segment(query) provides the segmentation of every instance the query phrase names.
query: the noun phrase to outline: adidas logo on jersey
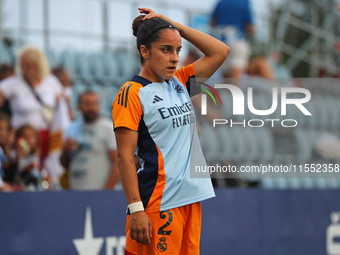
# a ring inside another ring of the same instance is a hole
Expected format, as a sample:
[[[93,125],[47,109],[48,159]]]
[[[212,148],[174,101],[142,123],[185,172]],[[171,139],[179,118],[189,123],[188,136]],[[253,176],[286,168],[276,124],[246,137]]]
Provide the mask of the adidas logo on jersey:
[[[155,96],[153,100],[153,104],[154,104],[158,102],[163,101],[163,99],[156,95]]]

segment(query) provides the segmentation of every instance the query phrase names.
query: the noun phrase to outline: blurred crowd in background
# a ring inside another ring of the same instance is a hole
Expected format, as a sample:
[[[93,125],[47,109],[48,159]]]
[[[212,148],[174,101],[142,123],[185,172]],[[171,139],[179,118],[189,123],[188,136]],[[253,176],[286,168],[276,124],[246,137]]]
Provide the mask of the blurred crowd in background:
[[[71,79],[68,71],[62,67],[55,67],[51,71],[45,54],[37,48],[27,46],[21,49],[17,59],[15,68],[8,64],[0,64],[1,75],[0,96],[1,111],[0,124],[1,189],[10,191],[19,190],[42,190],[75,189],[79,190],[94,189],[109,189],[118,188],[119,176],[116,164],[116,146],[112,122],[99,114],[100,108],[100,99],[98,94],[89,88],[79,94],[77,99],[78,119],[74,117],[70,102],[72,96]]]
[[[135,74],[139,73],[138,57],[136,52],[123,50],[91,53],[66,51],[60,54],[50,49],[43,51],[37,48],[29,46],[22,47],[16,58],[9,42],[4,40],[0,45],[0,159],[0,190],[11,191],[30,191],[71,189],[76,190],[121,189],[116,161],[116,148],[111,116],[111,105],[120,87]],[[237,128],[226,131],[221,129],[211,130],[210,119],[232,117],[230,111],[231,100],[230,95],[221,93],[227,106],[200,120],[198,127],[200,131],[202,146],[209,164],[219,162],[236,165],[241,163],[251,164],[261,162],[285,163],[290,162],[310,162],[315,159],[318,138],[328,134],[324,147],[317,154],[319,158],[328,159],[327,151],[339,149],[340,112],[338,106],[339,92],[328,91],[314,97],[312,103],[318,110],[319,117],[328,116],[330,120],[325,124],[303,119],[305,132],[275,132],[267,128],[259,130]],[[244,90],[249,86],[246,78],[266,79],[268,80],[252,80],[251,85],[260,84],[254,92],[258,102],[266,107],[267,99],[271,99],[270,87],[277,86],[279,82],[267,82],[277,78],[283,78],[292,82],[292,76],[283,65],[276,62],[280,56],[259,50],[251,7],[248,0],[220,0],[216,5],[210,17],[210,30],[211,34],[231,47],[231,54],[213,78],[234,79],[233,84]],[[340,182],[315,182],[307,177],[298,182],[282,182],[265,180],[259,184],[259,179],[242,179],[241,175],[224,182],[223,178],[214,182],[215,186],[240,186],[244,187],[261,185],[271,187],[340,187]],[[200,53],[189,47],[188,54],[184,56],[178,66],[186,66],[201,57]],[[196,97],[193,101],[196,108],[196,113],[200,111],[200,99]],[[336,162],[340,158],[337,153],[330,158]],[[327,106],[320,107],[327,100]]]

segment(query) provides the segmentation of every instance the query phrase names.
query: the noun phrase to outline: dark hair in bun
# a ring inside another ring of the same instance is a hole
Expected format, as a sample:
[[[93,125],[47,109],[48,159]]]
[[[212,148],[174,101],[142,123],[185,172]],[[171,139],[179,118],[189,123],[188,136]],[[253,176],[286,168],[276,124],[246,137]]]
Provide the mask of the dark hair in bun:
[[[145,15],[139,15],[139,16],[135,18],[132,24],[133,34],[136,38],[137,36],[137,35],[139,28],[142,24],[144,21],[143,22],[143,17],[145,17]]]
[[[151,44],[156,41],[160,38],[159,33],[161,31],[164,29],[172,29],[177,30],[177,28],[175,27],[169,22],[161,18],[155,18],[144,20],[142,19],[146,16],[144,15],[140,15],[134,19],[132,26],[133,31],[133,35],[137,37],[137,45],[136,45],[139,52],[140,52],[140,47],[141,45],[145,45],[147,49],[151,48]],[[142,56],[140,56],[141,65],[142,63],[143,65],[144,61],[144,60]]]

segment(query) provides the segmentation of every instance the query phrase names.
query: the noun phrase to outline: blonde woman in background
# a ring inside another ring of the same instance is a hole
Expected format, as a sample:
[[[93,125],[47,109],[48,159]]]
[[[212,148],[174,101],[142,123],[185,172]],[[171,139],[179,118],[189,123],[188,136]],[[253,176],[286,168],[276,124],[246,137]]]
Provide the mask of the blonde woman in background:
[[[53,112],[56,107],[59,95],[62,90],[62,86],[55,76],[50,74],[50,69],[46,58],[43,52],[36,48],[32,47],[25,47],[20,50],[17,61],[17,66],[16,75],[3,80],[0,84],[0,107],[6,99],[9,101],[12,114],[11,122],[15,130],[24,125],[30,125],[38,131],[39,139],[39,146],[41,158],[41,168],[48,152],[49,142],[49,128],[53,119]]]

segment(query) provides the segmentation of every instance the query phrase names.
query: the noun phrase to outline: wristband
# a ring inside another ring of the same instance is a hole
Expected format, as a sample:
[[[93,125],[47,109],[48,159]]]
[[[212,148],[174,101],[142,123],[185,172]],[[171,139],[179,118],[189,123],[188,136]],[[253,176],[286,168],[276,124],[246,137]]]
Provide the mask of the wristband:
[[[135,202],[128,205],[128,206],[130,213],[130,214],[141,211],[144,211],[144,207],[142,201],[137,201],[139,202]]]

